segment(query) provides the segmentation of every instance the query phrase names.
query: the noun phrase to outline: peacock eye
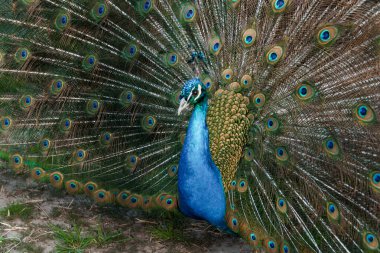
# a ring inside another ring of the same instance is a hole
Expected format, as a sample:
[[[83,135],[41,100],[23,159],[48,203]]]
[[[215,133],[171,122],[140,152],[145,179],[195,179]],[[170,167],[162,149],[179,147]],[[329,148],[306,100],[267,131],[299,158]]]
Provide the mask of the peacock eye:
[[[198,94],[198,90],[193,90],[192,93],[192,95],[197,96]]]

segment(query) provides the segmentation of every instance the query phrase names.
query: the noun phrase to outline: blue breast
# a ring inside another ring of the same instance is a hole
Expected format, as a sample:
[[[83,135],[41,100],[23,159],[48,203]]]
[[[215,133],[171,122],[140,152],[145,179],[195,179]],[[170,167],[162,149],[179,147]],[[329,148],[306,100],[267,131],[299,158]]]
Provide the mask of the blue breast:
[[[224,218],[226,210],[226,201],[220,172],[212,160],[209,145],[208,129],[206,124],[207,104],[207,96],[202,102],[196,105],[190,120],[183,148],[181,154],[179,165],[178,179],[179,201],[179,207],[182,213],[187,216],[198,219],[202,219],[222,229],[228,229]]]

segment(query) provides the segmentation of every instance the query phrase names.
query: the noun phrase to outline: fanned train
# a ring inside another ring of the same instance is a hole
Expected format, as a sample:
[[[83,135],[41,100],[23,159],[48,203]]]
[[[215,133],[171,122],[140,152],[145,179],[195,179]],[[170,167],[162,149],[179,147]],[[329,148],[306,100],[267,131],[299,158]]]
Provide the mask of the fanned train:
[[[85,194],[100,204],[118,204],[127,208],[158,209],[182,213],[193,218],[205,220],[225,232],[237,234],[246,240],[254,252],[379,252],[380,228],[380,32],[380,2],[375,0],[112,0],[5,0],[0,6],[0,156],[18,174],[28,173],[35,179],[72,194]]]

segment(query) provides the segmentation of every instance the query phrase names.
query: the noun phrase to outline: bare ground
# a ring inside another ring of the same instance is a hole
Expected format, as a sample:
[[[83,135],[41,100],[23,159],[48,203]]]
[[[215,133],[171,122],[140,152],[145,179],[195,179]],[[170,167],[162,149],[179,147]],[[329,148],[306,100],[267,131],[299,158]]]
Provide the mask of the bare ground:
[[[204,222],[176,216],[167,216],[163,217],[146,213],[140,210],[130,210],[113,206],[98,206],[84,197],[78,196],[74,197],[53,189],[49,185],[38,184],[26,176],[17,176],[12,171],[0,168],[0,211],[13,203],[23,203],[33,211],[27,217],[19,218],[12,218],[11,212],[0,217],[0,252],[36,252],[40,253],[57,252],[97,252],[101,253],[126,252],[155,252],[159,253],[174,252],[178,253],[207,252],[250,252],[249,248],[243,240],[238,237],[221,232]],[[55,225],[65,231],[73,231],[77,228],[81,228],[81,235],[94,234],[100,228],[107,234],[119,234],[114,238],[105,240],[101,243],[93,244],[82,249],[80,247],[76,250],[59,246],[66,245],[52,232]]]

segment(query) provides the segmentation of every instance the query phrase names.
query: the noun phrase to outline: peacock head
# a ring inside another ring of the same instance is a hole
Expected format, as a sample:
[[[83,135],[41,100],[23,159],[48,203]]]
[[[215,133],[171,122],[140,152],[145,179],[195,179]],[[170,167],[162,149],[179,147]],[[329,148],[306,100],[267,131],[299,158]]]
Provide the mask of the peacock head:
[[[179,97],[180,101],[180,104],[178,110],[178,115],[180,115],[182,111],[189,107],[189,105],[195,105],[200,102],[202,101],[206,94],[206,88],[199,78],[193,78],[185,83],[183,88]]]

